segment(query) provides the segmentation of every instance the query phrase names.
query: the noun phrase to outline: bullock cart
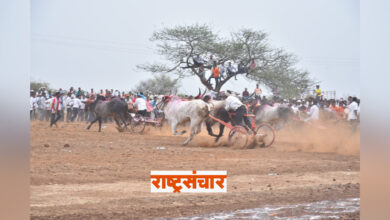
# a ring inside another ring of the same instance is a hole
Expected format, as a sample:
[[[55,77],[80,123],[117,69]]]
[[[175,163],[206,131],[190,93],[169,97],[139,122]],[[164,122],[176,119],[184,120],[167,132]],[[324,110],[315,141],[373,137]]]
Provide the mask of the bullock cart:
[[[164,118],[164,113],[160,112],[155,112],[155,118],[147,117],[143,117],[142,115],[133,113],[129,113],[130,125],[132,132],[142,134],[147,124],[148,125],[155,127],[162,127]]]
[[[211,115],[208,116],[218,122],[229,128],[230,130],[228,138],[229,142],[229,145],[238,147],[242,148],[246,148],[248,144],[250,137],[256,138],[256,142],[261,144],[260,147],[267,147],[271,146],[274,142],[275,138],[275,131],[273,127],[267,123],[261,123],[260,125],[256,125],[255,115],[251,114],[246,114],[243,116],[249,117],[251,121],[251,130],[247,131],[243,126],[239,125],[234,125],[227,123],[222,120],[215,117]],[[229,117],[235,116],[235,113],[229,113]],[[233,119],[229,121],[234,121]]]

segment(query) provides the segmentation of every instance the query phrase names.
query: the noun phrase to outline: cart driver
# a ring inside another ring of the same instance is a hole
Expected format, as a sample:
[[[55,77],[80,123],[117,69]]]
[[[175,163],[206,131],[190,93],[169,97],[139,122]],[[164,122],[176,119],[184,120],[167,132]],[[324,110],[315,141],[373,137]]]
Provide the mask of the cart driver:
[[[240,125],[244,127],[248,132],[251,127],[251,123],[247,116],[243,115],[247,114],[247,110],[245,106],[237,97],[233,96],[229,90],[228,89],[228,94],[227,94],[223,92],[220,94],[220,97],[225,99],[226,103],[225,108],[228,112],[232,112],[236,113],[235,120],[235,125]],[[245,125],[243,122],[244,119]]]
[[[140,91],[137,95],[137,97],[134,103],[134,107],[138,108],[137,109],[137,114],[139,114],[143,116],[144,117],[145,117],[147,112],[146,101],[144,98],[145,97]]]

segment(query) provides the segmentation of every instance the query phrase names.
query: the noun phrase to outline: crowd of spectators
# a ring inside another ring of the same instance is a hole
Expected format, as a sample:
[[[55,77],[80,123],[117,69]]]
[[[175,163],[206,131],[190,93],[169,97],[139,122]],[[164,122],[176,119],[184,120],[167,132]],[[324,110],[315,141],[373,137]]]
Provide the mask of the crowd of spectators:
[[[128,104],[137,108],[139,113],[145,116],[153,116],[153,110],[155,109],[157,97],[152,97],[143,95],[142,92],[138,93],[134,93],[130,92],[126,93],[111,89],[102,90],[95,92],[92,88],[88,91],[79,88],[76,90],[72,87],[66,91],[60,88],[59,90],[54,93],[49,91],[42,87],[38,91],[30,90],[30,120],[50,121],[53,114],[59,115],[59,121],[72,122],[78,121],[79,122],[90,122],[95,118],[93,111],[88,111],[88,104],[94,102],[98,94],[99,95],[104,97],[108,100],[116,97],[124,99]]]
[[[88,103],[94,102],[97,95],[103,96],[107,99],[118,97],[123,99],[127,103],[138,110],[141,115],[153,118],[156,114],[157,96],[151,96],[145,95],[141,92],[135,93],[129,92],[125,93],[118,90],[102,90],[95,92],[92,88],[88,91],[80,88],[76,90],[72,87],[66,91],[60,88],[55,94],[52,94],[43,87],[36,91],[30,90],[30,120],[48,121],[83,122],[91,122],[95,117],[93,112],[88,110]],[[337,120],[345,120],[355,124],[359,123],[360,119],[360,100],[356,97],[350,97],[346,100],[342,99],[325,99],[318,84],[314,90],[314,96],[303,99],[283,99],[274,94],[271,98],[267,99],[262,93],[262,89],[257,84],[252,93],[247,88],[238,96],[247,109],[247,113],[252,113],[256,106],[267,104],[271,106],[278,105],[282,105],[289,106],[295,114],[303,116],[305,122],[319,120],[320,111],[324,112],[324,118],[328,117],[335,116]],[[218,93],[211,90],[208,94],[213,99],[218,99]],[[184,100],[190,100],[195,97],[186,95],[181,98]]]

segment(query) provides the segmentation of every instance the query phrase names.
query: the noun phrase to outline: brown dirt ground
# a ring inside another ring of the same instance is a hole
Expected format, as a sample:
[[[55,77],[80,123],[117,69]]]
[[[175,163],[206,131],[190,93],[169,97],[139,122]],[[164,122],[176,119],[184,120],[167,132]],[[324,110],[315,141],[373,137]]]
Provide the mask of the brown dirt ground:
[[[31,219],[138,219],[189,216],[208,213],[265,206],[313,202],[317,201],[359,197],[360,183],[359,175],[360,171],[359,145],[360,133],[351,134],[346,128],[334,128],[326,130],[306,129],[285,129],[277,133],[276,142],[270,148],[236,149],[226,146],[226,136],[222,138],[221,144],[214,144],[213,139],[203,131],[186,147],[180,146],[187,136],[171,136],[169,129],[147,128],[145,134],[141,135],[117,131],[112,123],[105,124],[102,132],[98,134],[96,124],[88,131],[85,123],[59,123],[59,128],[49,128],[47,122],[32,121],[31,126],[31,165],[30,169],[31,189]],[[150,193],[150,170],[228,170],[228,192],[217,194],[162,194]],[[346,219],[359,218],[359,213],[352,213],[341,216]],[[162,151],[156,148],[160,146],[166,147]],[[275,172],[279,175],[268,175]]]

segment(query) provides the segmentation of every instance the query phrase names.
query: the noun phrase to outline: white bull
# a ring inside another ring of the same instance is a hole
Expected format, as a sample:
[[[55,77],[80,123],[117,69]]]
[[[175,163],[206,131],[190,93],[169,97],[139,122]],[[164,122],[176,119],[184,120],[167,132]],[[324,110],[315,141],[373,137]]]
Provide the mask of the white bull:
[[[265,122],[269,123],[273,125],[280,125],[287,122],[289,118],[289,117],[293,115],[293,112],[291,108],[287,106],[278,104],[274,104],[274,106],[271,106],[267,104],[263,104],[263,105],[256,108],[255,111],[256,119],[256,123],[261,124],[259,123]]]
[[[184,145],[188,144],[196,134],[200,133],[202,126],[203,121],[208,117],[210,111],[210,107],[207,103],[202,100],[198,100],[184,101],[177,97],[173,97],[165,96],[162,100],[163,105],[163,109],[165,117],[167,118],[171,125],[172,133],[175,135],[181,135],[185,133],[185,131],[177,132],[177,125],[190,121],[190,135],[183,144]]]

